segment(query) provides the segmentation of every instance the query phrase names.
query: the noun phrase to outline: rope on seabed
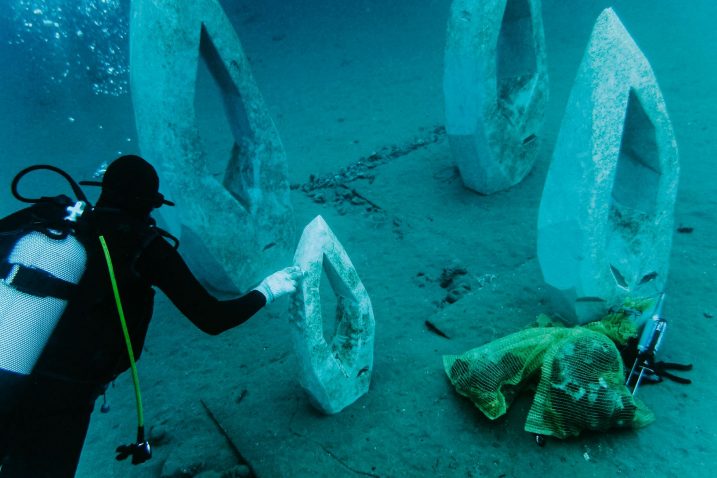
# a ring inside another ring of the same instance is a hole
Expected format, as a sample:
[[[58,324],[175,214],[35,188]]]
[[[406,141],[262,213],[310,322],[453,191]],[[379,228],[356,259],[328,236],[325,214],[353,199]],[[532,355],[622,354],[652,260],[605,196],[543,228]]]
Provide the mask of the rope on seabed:
[[[214,424],[220,433],[225,439],[240,465],[244,465],[247,466],[250,472],[250,477],[254,478],[258,478],[253,468],[247,459],[242,454],[224,427],[219,421],[204,400],[200,398],[200,401],[210,419]]]

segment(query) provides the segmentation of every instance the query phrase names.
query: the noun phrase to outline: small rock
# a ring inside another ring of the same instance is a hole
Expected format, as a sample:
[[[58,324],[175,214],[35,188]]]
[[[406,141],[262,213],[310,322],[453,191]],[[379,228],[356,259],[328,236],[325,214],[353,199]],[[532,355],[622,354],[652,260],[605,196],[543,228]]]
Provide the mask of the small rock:
[[[152,447],[156,447],[164,445],[171,442],[171,437],[165,428],[158,426],[151,426],[149,430],[148,436],[148,440]]]
[[[249,467],[245,465],[238,465],[228,470],[227,470],[221,474],[221,478],[250,478],[253,476]]]
[[[456,265],[451,267],[444,268],[441,274],[440,281],[440,287],[447,288],[453,284],[455,277],[467,274],[467,269],[461,266]]]
[[[326,198],[324,194],[321,192],[315,192],[310,196],[314,202],[319,203],[317,204],[322,204],[326,202]]]
[[[224,474],[220,474],[220,473],[213,470],[208,470],[200,473],[194,476],[193,478],[224,478]]]
[[[444,300],[449,304],[453,304],[465,296],[469,289],[462,287],[457,287],[449,290]]]
[[[160,478],[192,478],[201,473],[205,465],[199,462],[191,463],[181,462],[173,460],[167,460],[162,468]]]

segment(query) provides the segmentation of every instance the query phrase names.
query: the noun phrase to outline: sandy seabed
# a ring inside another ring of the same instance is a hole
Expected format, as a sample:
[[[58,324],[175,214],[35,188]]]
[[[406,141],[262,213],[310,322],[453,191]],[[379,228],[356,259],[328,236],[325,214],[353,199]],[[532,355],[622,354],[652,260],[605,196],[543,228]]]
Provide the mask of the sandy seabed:
[[[350,186],[381,209],[381,214],[366,211],[366,204],[317,202],[299,189],[291,191],[298,231],[320,213],[343,243],[371,296],[376,318],[375,364],[370,392],[338,415],[324,416],[314,411],[298,383],[287,315],[288,300],[279,301],[242,326],[217,337],[205,336],[184,319],[164,297],[159,298],[140,367],[147,423],[155,442],[155,457],[142,467],[113,461],[113,448],[134,438],[135,415],[131,381],[125,373],[108,392],[112,412],[94,415],[77,476],[82,477],[228,476],[237,459],[204,408],[204,402],[260,477],[377,476],[497,477],[548,476],[707,476],[717,463],[717,440],[712,410],[715,394],[715,296],[717,261],[712,233],[716,231],[714,177],[716,95],[714,82],[717,5],[707,0],[680,2],[636,0],[617,1],[543,2],[551,94],[538,160],[532,173],[516,188],[483,197],[464,188],[453,167],[447,140],[443,134],[442,61],[449,1],[406,2],[305,0],[301,1],[224,2],[252,62],[254,74],[287,149],[292,184],[302,185],[312,176],[331,174],[381,149],[425,144],[372,170],[373,180],[356,180]],[[442,369],[441,355],[459,353],[522,328],[540,313],[551,313],[536,257],[536,221],[542,187],[567,97],[595,18],[606,7],[612,5],[652,64],[664,95],[680,148],[681,176],[674,224],[693,228],[692,234],[674,234],[666,310],[671,326],[659,358],[695,364],[690,387],[669,382],[641,390],[642,399],[656,413],[657,421],[642,430],[591,434],[538,447],[523,427],[531,397],[520,398],[505,417],[491,422],[452,389]],[[135,135],[129,97],[41,98],[21,81],[10,78],[2,94],[3,126],[0,137],[7,155],[1,178],[6,184],[18,167],[39,162],[62,164],[80,178],[117,153],[134,151]],[[465,267],[474,287],[453,305],[441,304],[446,292],[438,283],[443,269]],[[201,71],[199,108],[203,124],[222,128],[223,114],[216,90]],[[426,319],[438,324],[451,338],[438,337],[424,326]],[[16,206],[3,192],[2,213]],[[210,151],[223,151],[209,140]]]

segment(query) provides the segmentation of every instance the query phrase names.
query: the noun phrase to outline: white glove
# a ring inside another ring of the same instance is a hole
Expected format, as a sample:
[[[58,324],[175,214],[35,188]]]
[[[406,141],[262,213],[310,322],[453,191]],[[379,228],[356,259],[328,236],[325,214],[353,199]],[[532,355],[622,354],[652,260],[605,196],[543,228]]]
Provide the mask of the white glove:
[[[303,277],[303,273],[299,267],[295,266],[291,266],[276,272],[265,278],[254,290],[257,290],[265,296],[267,305],[273,302],[281,296],[295,292],[298,285],[298,281]]]

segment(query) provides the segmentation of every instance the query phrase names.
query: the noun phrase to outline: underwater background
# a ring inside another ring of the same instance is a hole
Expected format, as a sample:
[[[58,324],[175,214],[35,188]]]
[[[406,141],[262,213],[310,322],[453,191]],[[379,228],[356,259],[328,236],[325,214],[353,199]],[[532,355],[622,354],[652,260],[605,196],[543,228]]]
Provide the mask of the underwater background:
[[[95,413],[77,474],[81,477],[230,476],[237,459],[202,405],[204,401],[259,476],[391,476],[504,477],[575,475],[601,477],[638,474],[657,476],[707,476],[717,463],[717,420],[714,414],[717,353],[717,273],[716,146],[717,3],[710,0],[542,1],[551,94],[535,168],[518,186],[486,197],[464,188],[453,164],[443,127],[443,54],[450,0],[271,0],[221,1],[236,28],[258,84],[286,147],[297,231],[320,213],[343,243],[371,297],[376,318],[375,364],[370,392],[338,415],[327,417],[315,412],[297,381],[285,301],[272,305],[244,325],[217,337],[203,336],[160,294],[139,369],[147,423],[155,447],[152,461],[137,467],[114,461],[114,447],[133,439],[136,424],[132,387],[127,373],[109,389],[110,413]],[[570,89],[596,17],[611,5],[652,64],[677,137],[681,170],[674,226],[692,229],[691,233],[674,233],[665,314],[670,324],[659,359],[694,364],[689,387],[669,382],[640,389],[640,396],[658,419],[643,430],[589,434],[538,448],[523,426],[531,399],[519,399],[504,418],[491,422],[453,390],[443,371],[441,355],[459,353],[526,327],[540,313],[551,314],[536,256],[537,213],[545,176]],[[128,2],[111,0],[4,0],[0,5],[0,144],[2,151],[0,213],[7,214],[22,206],[10,196],[9,183],[20,168],[40,162],[62,166],[77,179],[89,179],[99,165],[121,154],[138,152],[128,81]],[[320,201],[300,189],[311,177],[336,173],[365,156],[401,152],[373,170],[374,180],[356,180],[351,186],[383,211],[376,215],[357,200]],[[220,159],[232,147],[219,94],[206,70],[199,68],[197,110],[209,153]],[[466,270],[471,288],[454,303],[446,303],[440,276],[450,269]],[[27,189],[50,196],[65,191],[61,182],[43,178]],[[451,338],[439,337],[424,326],[426,320],[441,324]]]

